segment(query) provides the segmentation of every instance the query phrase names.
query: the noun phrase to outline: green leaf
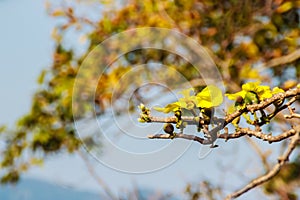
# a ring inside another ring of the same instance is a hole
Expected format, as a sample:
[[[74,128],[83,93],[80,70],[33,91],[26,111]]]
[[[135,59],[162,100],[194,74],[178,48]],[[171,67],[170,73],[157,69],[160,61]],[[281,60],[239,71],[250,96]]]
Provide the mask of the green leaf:
[[[5,125],[1,125],[3,126],[0,126],[0,133],[2,133],[6,131],[7,127]]]

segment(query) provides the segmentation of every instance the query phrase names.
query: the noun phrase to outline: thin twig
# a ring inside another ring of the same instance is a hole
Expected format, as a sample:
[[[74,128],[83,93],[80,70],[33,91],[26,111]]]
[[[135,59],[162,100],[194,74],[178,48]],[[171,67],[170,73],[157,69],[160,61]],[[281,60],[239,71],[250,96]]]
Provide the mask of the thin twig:
[[[176,116],[166,117],[158,117],[150,116],[150,121],[147,123],[175,123],[173,124],[177,123],[177,119],[178,120]],[[181,118],[183,122],[185,122],[190,125],[196,125],[200,122],[196,121],[195,117],[191,116],[182,116]]]
[[[300,49],[298,49],[296,50],[291,53],[287,55],[276,58],[273,59],[265,63],[261,66],[260,67],[272,68],[273,67],[286,64],[290,63],[294,61],[295,61],[300,58]]]
[[[278,174],[280,170],[285,163],[289,161],[289,157],[300,141],[300,126],[298,126],[293,129],[296,130],[297,135],[296,133],[292,138],[291,136],[291,141],[289,145],[288,146],[287,150],[282,156],[278,158],[278,163],[267,173],[251,181],[251,182],[241,189],[233,193],[228,195],[226,198],[226,200],[230,200],[231,199],[236,198],[250,190],[268,181]]]
[[[267,157],[270,153],[270,151],[268,151],[264,153],[257,143],[248,137],[246,137],[247,142],[251,145],[252,148],[256,151],[258,155],[261,159],[263,165],[266,171],[269,171],[270,169],[269,162],[268,164]]]
[[[194,135],[185,134],[179,133],[177,133],[173,136],[172,136],[168,134],[162,134],[148,135],[148,138],[151,139],[167,139],[180,138],[190,140],[196,141],[202,144],[204,144],[205,139],[202,138]]]
[[[257,131],[251,130],[248,128],[242,128],[237,131],[237,132],[229,134],[228,133],[220,134],[216,137],[218,138],[227,140],[239,138],[248,135],[249,137],[253,136],[264,141],[271,143],[275,142],[279,142],[288,138],[296,134],[296,130],[295,129],[291,129],[279,135],[273,136],[272,137],[271,133],[267,134],[262,133],[261,131]],[[206,145],[212,144],[211,141],[191,134],[176,133],[174,136],[169,134],[162,134],[148,135],[149,140],[150,139],[169,139],[180,138],[184,139],[191,140],[198,142],[201,144]]]
[[[85,164],[90,174],[94,179],[101,187],[108,196],[109,198],[113,200],[117,200],[117,199],[110,189],[109,188],[107,184],[98,176],[94,169],[94,168],[88,160],[86,156],[79,150],[80,151],[77,151],[79,156],[81,157]]]
[[[278,113],[287,108],[291,105],[297,100],[297,96],[292,97],[285,105],[284,105],[280,107],[277,107],[274,112],[269,114],[268,117],[269,121],[270,120],[278,114]]]
[[[288,109],[290,113],[290,115],[285,115],[283,116],[287,119],[298,118],[300,119],[300,114],[294,112],[295,109],[291,108],[290,104],[288,107]]]
[[[285,115],[283,116],[287,119],[298,118],[300,119],[300,114],[294,113],[290,115]]]

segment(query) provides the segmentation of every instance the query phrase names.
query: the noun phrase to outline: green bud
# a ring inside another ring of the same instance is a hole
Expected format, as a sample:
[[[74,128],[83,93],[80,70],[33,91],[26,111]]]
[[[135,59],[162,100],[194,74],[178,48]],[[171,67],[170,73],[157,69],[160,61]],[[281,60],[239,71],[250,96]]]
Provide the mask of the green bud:
[[[182,120],[179,120],[176,124],[176,128],[179,129],[180,129],[180,128],[182,124]]]
[[[145,105],[141,103],[139,106],[138,106],[140,110],[144,112],[146,107],[145,106]]]
[[[182,113],[181,110],[176,110],[174,113],[176,117],[180,120],[181,118]]]
[[[143,123],[147,122],[142,118],[138,118],[138,122]]]

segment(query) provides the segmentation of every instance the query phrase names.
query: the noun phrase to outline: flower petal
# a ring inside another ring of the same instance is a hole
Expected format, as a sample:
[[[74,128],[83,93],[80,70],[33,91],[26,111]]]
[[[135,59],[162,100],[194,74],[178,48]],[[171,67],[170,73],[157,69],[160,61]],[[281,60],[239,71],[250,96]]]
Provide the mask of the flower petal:
[[[172,111],[175,111],[181,108],[183,104],[179,102],[175,102],[167,105],[163,108],[158,107],[154,107],[155,110],[161,112],[168,113]]]
[[[217,87],[212,85],[209,85],[196,95],[197,99],[197,107],[208,108],[215,106],[216,106],[220,105],[223,101],[222,91]]]

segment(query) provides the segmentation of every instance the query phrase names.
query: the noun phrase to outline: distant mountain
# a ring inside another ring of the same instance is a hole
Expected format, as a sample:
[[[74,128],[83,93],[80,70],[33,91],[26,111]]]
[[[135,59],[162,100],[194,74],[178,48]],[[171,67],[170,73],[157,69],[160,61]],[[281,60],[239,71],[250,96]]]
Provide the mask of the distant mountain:
[[[103,195],[90,192],[84,192],[80,191],[70,188],[63,187],[43,181],[25,178],[22,178],[18,184],[13,186],[11,185],[0,185],[0,200],[109,200]],[[162,199],[169,200],[180,200],[176,196],[166,194],[158,193],[152,190],[143,188],[142,190],[141,188],[134,191],[129,192],[119,199],[129,200],[134,199],[144,200],[153,199],[158,200]]]
[[[13,186],[0,186],[0,200],[101,200],[105,199],[101,194],[97,194],[93,193],[79,191],[69,188],[60,187],[60,186],[45,182],[31,179],[22,179],[17,185]]]

